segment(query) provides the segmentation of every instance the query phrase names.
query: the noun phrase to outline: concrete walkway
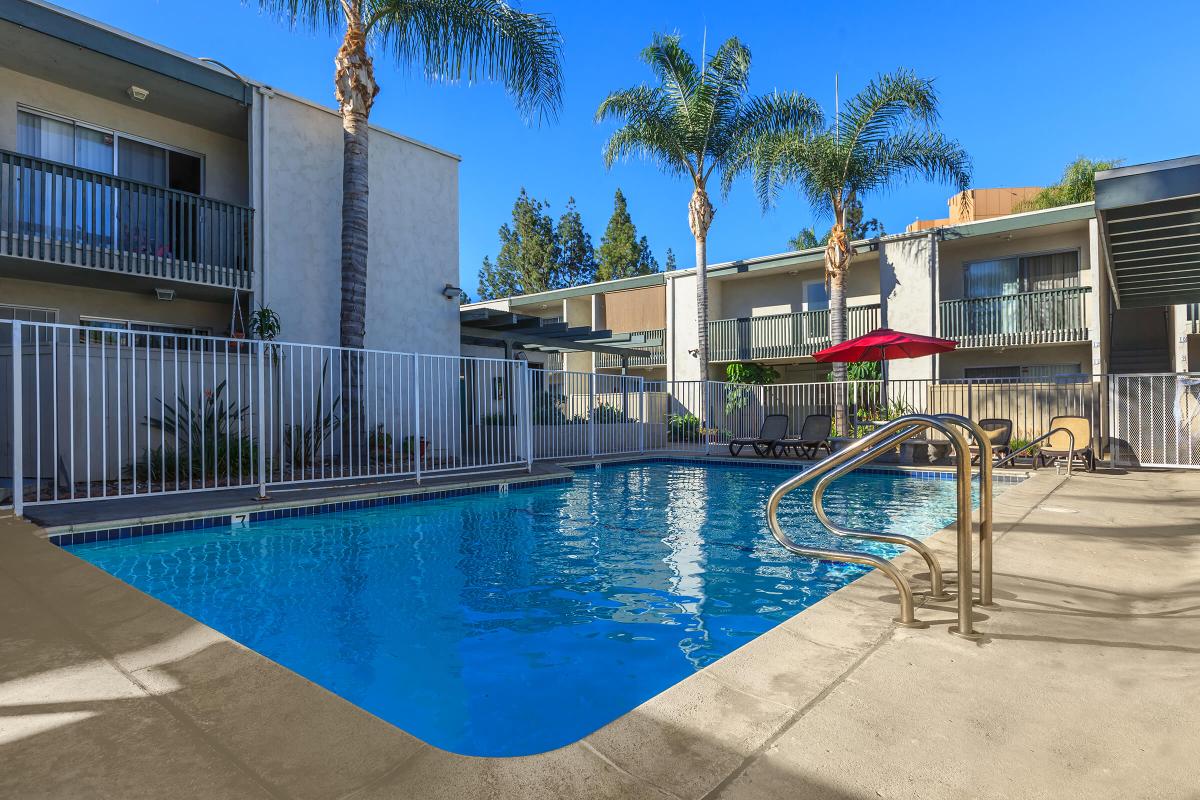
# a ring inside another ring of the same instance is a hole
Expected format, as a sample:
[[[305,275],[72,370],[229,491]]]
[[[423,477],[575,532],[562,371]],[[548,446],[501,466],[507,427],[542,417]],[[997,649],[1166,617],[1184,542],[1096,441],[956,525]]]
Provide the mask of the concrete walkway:
[[[894,588],[878,573],[870,574],[572,746],[537,756],[512,759],[465,758],[437,750],[52,546],[26,522],[0,519],[0,797],[27,798],[668,798],[1198,798],[1200,790],[1200,474],[1079,475],[1067,481],[1045,472],[1003,494],[997,506],[996,595],[1002,609],[978,614],[981,644],[950,637],[951,604],[925,605],[918,615],[932,625],[926,630],[893,629]],[[929,540],[941,555],[949,555],[952,539],[946,531]],[[921,572],[920,560],[906,555],[896,562],[911,575]]]

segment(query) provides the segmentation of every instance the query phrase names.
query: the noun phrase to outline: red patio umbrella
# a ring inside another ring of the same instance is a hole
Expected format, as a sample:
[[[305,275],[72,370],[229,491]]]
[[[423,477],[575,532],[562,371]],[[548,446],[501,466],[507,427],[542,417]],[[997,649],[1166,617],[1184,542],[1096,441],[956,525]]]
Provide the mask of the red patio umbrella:
[[[913,358],[951,351],[956,347],[957,341],[895,331],[889,328],[881,328],[814,353],[813,358],[820,362],[857,362],[890,360],[902,358]]]

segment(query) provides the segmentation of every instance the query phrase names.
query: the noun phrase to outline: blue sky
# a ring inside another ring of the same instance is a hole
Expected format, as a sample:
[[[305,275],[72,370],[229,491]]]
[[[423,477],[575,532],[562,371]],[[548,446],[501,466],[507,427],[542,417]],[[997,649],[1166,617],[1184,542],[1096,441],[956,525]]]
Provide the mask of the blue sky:
[[[637,56],[655,31],[680,33],[693,52],[736,34],[753,50],[752,91],[799,90],[832,109],[835,71],[845,97],[876,73],[904,66],[935,80],[942,98],[944,131],[960,140],[975,160],[975,186],[1044,185],[1075,156],[1116,157],[1135,163],[1195,154],[1200,148],[1200,83],[1197,79],[1197,35],[1200,30],[1200,4],[1180,2],[911,3],[717,2],[713,0],[609,0],[594,4],[569,0],[525,0],[523,9],[553,14],[564,35],[566,100],[558,121],[533,128],[525,125],[496,86],[432,86],[379,56],[376,75],[382,89],[371,118],[374,122],[461,155],[461,284],[475,296],[479,262],[498,248],[497,233],[521,187],[551,204],[556,215],[573,195],[597,245],[609,217],[614,189],[622,187],[638,230],[647,235],[660,263],[671,246],[683,267],[692,264],[693,243],[685,220],[689,187],[638,161],[605,170],[600,153],[608,128],[592,124],[594,109],[607,92],[649,79]],[[332,105],[332,60],[338,42],[331,37],[293,30],[238,1],[58,0],[81,13],[192,55],[215,57],[254,79]],[[778,252],[802,226],[828,227],[793,194],[765,216],[744,182],[719,206],[708,244],[710,263]],[[948,187],[913,183],[867,201],[867,211],[894,233],[916,217],[943,216]]]

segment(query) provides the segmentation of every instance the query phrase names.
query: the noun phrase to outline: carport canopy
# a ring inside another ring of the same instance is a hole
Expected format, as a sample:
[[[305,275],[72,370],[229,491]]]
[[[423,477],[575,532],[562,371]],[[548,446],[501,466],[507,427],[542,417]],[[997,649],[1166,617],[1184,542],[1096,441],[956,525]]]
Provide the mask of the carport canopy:
[[[535,316],[488,308],[477,308],[460,311],[461,342],[465,344],[505,347],[507,354],[514,350],[536,351],[558,353],[586,351],[609,354],[623,358],[651,356],[645,347],[662,345],[661,341],[651,341],[643,334],[619,333],[582,326],[571,326],[565,323],[548,321]]]
[[[1200,155],[1101,171],[1096,174],[1095,205],[1109,278],[1118,307],[1130,308],[1200,303]]]

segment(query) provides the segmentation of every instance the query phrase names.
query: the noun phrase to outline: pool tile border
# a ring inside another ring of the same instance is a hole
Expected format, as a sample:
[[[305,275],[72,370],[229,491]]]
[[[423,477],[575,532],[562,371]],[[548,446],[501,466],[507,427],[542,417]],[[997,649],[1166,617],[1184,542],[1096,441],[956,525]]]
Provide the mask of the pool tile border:
[[[222,514],[165,522],[123,526],[104,529],[50,533],[47,537],[51,543],[61,547],[110,541],[152,535],[183,532],[230,526],[236,517],[252,524],[265,521],[445,499],[480,494],[497,494],[505,484],[511,489],[527,489],[572,482],[573,475],[533,480],[501,480],[487,485],[442,489],[419,490],[378,497],[293,506],[234,514]],[[567,468],[575,471],[632,464],[672,464],[692,466],[710,464],[756,469],[802,471],[810,465],[779,461],[759,461],[698,454],[694,456],[672,456],[652,455],[565,464]],[[862,474],[905,475],[913,477],[953,481],[955,475],[952,469],[925,470],[896,466],[892,467],[860,467],[855,471]],[[1027,477],[1022,475],[998,474],[992,479],[997,482],[1013,484],[1022,482]]]
[[[683,456],[662,456],[656,455],[600,462],[601,466],[611,466],[635,463],[655,463],[688,465],[705,464],[716,464],[754,469],[787,470],[793,472],[801,472],[811,467],[810,463],[798,464],[794,462],[759,460],[697,454],[693,457]],[[942,480],[953,480],[957,477],[953,468],[923,469],[899,465],[859,467],[854,470],[858,474],[902,475]],[[993,473],[993,482],[1016,484],[1024,481],[1028,476],[1023,474]],[[592,463],[567,464],[567,467],[578,470],[592,468]]]
[[[268,509],[236,514],[225,514],[159,523],[152,523],[86,531],[51,533],[47,537],[51,543],[61,547],[153,535],[192,531],[232,525],[236,516],[250,524],[284,518],[289,518],[437,500],[479,494],[498,494],[505,484],[511,489],[522,489],[572,482],[572,475],[527,481],[500,481],[489,485],[415,491],[387,496]]]

